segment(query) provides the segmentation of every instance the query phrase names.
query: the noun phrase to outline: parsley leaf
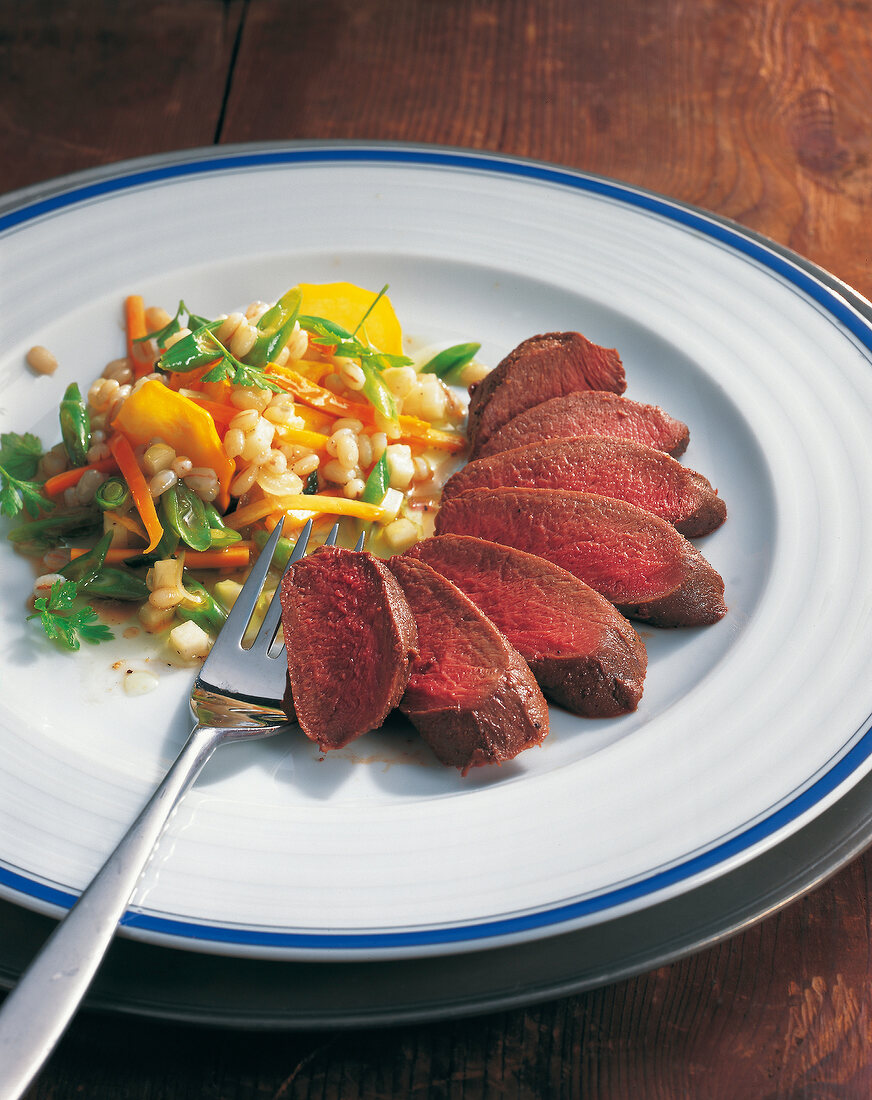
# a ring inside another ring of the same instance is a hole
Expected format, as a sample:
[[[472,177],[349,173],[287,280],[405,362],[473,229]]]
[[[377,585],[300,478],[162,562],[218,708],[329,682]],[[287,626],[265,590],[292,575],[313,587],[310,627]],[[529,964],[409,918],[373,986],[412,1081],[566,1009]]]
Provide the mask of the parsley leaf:
[[[30,433],[21,434],[11,432],[0,435],[0,513],[12,517],[17,516],[24,508],[33,517],[54,507],[53,502],[44,497],[41,484],[32,480],[43,452],[42,444],[36,436]]]
[[[0,435],[0,464],[15,477],[23,479],[31,479],[35,472],[39,461],[43,453],[43,448],[39,439],[31,433],[21,434],[10,432]]]
[[[186,336],[175,344],[163,354],[157,364],[160,370],[185,373],[210,363],[214,364],[201,380],[210,382],[228,380],[234,385],[246,386],[279,392],[280,388],[269,379],[262,368],[243,363],[232,355],[219,341],[212,330],[213,323],[209,323]]]
[[[414,361],[406,356],[387,354],[361,341],[355,336],[327,319],[311,316],[298,317],[301,327],[313,335],[319,338],[316,342],[325,349],[329,347],[334,356],[358,359],[363,364],[364,360],[380,371],[386,368],[409,365]]]
[[[35,612],[28,619],[40,618],[44,630],[49,639],[60,642],[68,650],[80,649],[80,639],[93,644],[113,639],[114,635],[108,627],[99,621],[96,611],[90,605],[75,610],[74,603],[78,594],[78,587],[75,581],[66,580],[53,583],[48,597],[37,598],[34,602]]]

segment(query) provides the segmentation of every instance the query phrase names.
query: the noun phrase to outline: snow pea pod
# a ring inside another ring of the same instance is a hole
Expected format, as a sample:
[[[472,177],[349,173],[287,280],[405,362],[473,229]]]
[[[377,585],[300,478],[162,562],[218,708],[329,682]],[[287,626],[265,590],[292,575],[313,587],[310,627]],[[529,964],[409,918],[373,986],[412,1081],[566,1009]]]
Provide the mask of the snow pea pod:
[[[362,501],[374,504],[381,504],[389,487],[390,473],[388,467],[386,452],[383,452],[379,459],[375,464],[370,472],[360,497]]]
[[[436,374],[439,378],[448,380],[459,374],[460,370],[472,360],[481,348],[480,343],[463,343],[444,349],[428,361],[421,369],[420,374],[429,373]]]
[[[95,494],[95,503],[101,510],[116,511],[124,505],[130,496],[130,491],[125,481],[118,477],[112,477],[99,486]]]
[[[126,601],[141,602],[147,599],[149,595],[149,591],[144,581],[128,571],[113,567],[103,568],[93,579],[79,584],[80,591],[85,591],[93,597]]]
[[[242,359],[250,365],[262,367],[277,357],[292,335],[302,299],[300,289],[292,288],[274,305],[263,314],[257,324],[257,335],[254,345]]]
[[[93,548],[85,554],[75,558],[59,571],[62,576],[77,583],[80,588],[84,587],[94,579],[102,571],[106,556],[112,541],[112,531],[107,531]]]
[[[84,534],[100,526],[101,522],[99,514],[90,509],[79,509],[71,512],[53,514],[47,517],[18,525],[8,533],[9,540],[19,545],[38,540],[45,540],[55,546],[62,536],[71,536]]]
[[[91,437],[89,413],[76,383],[71,383],[67,388],[60,404],[59,417],[63,443],[68,457],[73,467],[86,466]]]
[[[193,621],[205,631],[215,634],[220,631],[227,617],[227,613],[202,584],[193,578],[188,572],[183,571],[183,585],[192,600],[196,601],[197,607],[186,606],[186,600],[176,608],[176,613],[181,619]]]
[[[226,526],[222,517],[215,505],[210,502],[204,502],[204,509],[211,536],[210,549],[223,549],[238,542],[243,538],[239,532]]]
[[[161,494],[161,514],[165,530],[168,525],[185,544],[195,550],[201,551],[209,548],[212,540],[210,527],[202,500],[183,483],[179,482]]]

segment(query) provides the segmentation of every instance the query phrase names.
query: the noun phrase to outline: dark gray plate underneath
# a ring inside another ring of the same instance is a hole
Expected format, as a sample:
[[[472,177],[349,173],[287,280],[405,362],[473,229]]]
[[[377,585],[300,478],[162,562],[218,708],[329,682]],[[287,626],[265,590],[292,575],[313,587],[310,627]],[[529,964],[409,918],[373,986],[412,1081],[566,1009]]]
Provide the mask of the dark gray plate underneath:
[[[649,970],[730,936],[807,892],[859,853],[872,839],[872,776],[868,776],[833,807],[801,831],[755,861],[688,894],[638,913],[581,931],[516,946],[454,956],[371,963],[304,963],[227,958],[163,948],[119,938],[113,945],[86,1002],[86,1006],[154,1018],[223,1026],[276,1029],[372,1026],[430,1020],[500,1010],[580,992]],[[9,988],[53,927],[51,919],[0,901],[0,987]]]

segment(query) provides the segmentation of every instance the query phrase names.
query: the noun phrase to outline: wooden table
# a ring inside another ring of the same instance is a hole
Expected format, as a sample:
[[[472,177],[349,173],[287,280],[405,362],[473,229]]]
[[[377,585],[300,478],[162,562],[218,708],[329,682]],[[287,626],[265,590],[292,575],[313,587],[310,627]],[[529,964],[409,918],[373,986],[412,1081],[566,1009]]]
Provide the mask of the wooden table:
[[[45,0],[32,4],[0,0],[0,192],[125,158],[194,146],[270,139],[355,138],[439,142],[541,158],[630,181],[724,214],[796,250],[872,297],[872,4],[855,0],[585,0],[183,0]],[[857,859],[814,893],[739,936],[684,961],[591,993],[479,1019],[349,1034],[288,1035],[229,1033],[84,1015],[73,1026],[30,1096],[53,1100],[70,1097],[253,1100],[388,1098],[683,1098],[868,1097],[872,1091],[869,911],[871,858]]]

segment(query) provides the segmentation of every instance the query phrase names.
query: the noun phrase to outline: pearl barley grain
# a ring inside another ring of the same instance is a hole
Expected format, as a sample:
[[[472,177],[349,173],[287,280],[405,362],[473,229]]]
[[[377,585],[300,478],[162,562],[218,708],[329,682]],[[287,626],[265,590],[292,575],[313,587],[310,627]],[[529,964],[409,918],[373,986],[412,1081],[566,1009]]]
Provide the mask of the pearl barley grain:
[[[54,355],[45,347],[38,345],[30,348],[26,355],[26,360],[29,366],[38,374],[50,374],[54,373],[58,366],[58,361]]]

